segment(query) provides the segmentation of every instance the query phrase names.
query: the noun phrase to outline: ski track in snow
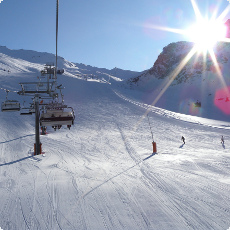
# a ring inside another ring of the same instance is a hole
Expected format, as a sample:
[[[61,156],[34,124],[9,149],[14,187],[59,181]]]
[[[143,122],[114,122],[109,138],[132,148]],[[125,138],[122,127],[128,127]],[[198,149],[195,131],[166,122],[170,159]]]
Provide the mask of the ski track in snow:
[[[230,212],[230,169],[229,165],[230,159],[228,143],[230,139],[229,130],[229,123],[224,123],[177,114],[138,102],[130,99],[108,85],[66,77],[66,88],[70,88],[66,95],[69,101],[73,103],[76,114],[75,124],[70,131],[66,128],[55,131],[48,129],[49,135],[41,136],[41,140],[45,156],[31,156],[34,140],[33,116],[29,117],[21,117],[16,113],[1,113],[0,160],[0,227],[4,229],[78,229],[82,230],[89,229],[97,230],[106,229],[150,229],[202,229],[206,230],[211,229],[220,230],[229,228],[230,224],[229,216]],[[157,154],[152,154],[152,141],[148,122],[145,115],[149,110],[149,116],[158,150]],[[220,135],[225,135],[226,140],[225,147],[220,144]],[[180,139],[183,132],[187,143],[183,146]],[[71,89],[71,85],[76,86],[76,90]]]

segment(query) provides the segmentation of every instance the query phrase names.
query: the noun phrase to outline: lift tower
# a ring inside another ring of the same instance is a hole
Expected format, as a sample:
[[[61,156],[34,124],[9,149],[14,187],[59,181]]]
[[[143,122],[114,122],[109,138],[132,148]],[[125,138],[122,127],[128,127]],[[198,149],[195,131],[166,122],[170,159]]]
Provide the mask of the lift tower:
[[[72,124],[73,126],[75,117],[73,108],[68,106],[64,104],[63,95],[61,92],[61,85],[57,87],[57,73],[63,74],[65,70],[58,70],[57,67],[58,27],[58,16],[59,0],[57,0],[56,5],[56,63],[48,63],[45,66],[44,70],[41,71],[41,76],[47,76],[46,81],[42,81],[42,77],[38,77],[39,80],[36,82],[23,82],[19,83],[21,86],[21,90],[17,92],[20,95],[25,96],[29,96],[33,98],[33,102],[30,107],[26,108],[27,107],[21,108],[19,102],[14,100],[8,100],[6,96],[6,102],[3,102],[1,108],[2,112],[16,111],[20,111],[22,115],[32,115],[32,113],[35,113],[35,134],[34,155],[38,155],[41,154],[40,130],[39,128],[41,123],[42,128],[47,128],[44,126],[52,126],[55,130],[60,128],[65,124],[69,130]],[[56,92],[60,89],[60,94],[62,98],[62,104],[54,100],[58,99],[59,94]],[[42,103],[43,100],[52,100],[52,103]],[[40,106],[42,104],[42,114],[40,118]],[[7,93],[7,96],[9,91],[4,89]],[[66,111],[68,109],[71,111]]]
[[[26,108],[35,113],[35,138],[34,151],[34,155],[38,155],[41,154],[41,145],[42,145],[40,141],[40,110],[39,108],[40,104],[44,105],[44,104],[40,102],[44,99],[53,99],[58,98],[58,93],[55,91],[57,90],[56,85],[56,78],[54,77],[55,69],[54,64],[49,62],[41,72],[42,76],[47,75],[47,80],[45,81],[31,82],[22,82],[18,84],[20,84],[22,89],[18,93],[19,95],[28,96],[32,96],[33,98],[33,103],[30,108]],[[30,113],[27,114],[32,114],[32,112]]]

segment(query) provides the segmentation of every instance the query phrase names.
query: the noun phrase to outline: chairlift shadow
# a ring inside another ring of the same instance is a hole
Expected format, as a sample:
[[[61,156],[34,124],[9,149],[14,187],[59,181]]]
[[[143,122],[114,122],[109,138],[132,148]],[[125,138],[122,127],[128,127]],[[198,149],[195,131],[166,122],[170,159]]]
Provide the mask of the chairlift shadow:
[[[7,165],[11,165],[15,163],[21,162],[21,161],[34,157],[32,156],[29,156],[22,158],[14,161],[1,164],[0,163],[0,167],[3,166]]]
[[[27,137],[31,136],[35,136],[35,134],[30,134],[28,135],[27,135],[10,140],[1,142],[0,143],[1,144],[2,144],[10,142],[21,139]]]

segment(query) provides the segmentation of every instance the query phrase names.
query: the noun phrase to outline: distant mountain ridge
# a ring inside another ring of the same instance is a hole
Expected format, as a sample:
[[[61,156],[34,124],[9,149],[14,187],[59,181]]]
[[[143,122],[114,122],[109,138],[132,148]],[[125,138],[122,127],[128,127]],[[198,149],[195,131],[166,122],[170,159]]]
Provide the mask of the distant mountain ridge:
[[[130,83],[137,83],[140,79],[140,83],[145,78],[153,77],[159,79],[164,79],[170,76],[173,71],[181,62],[190,51],[194,44],[190,42],[186,42],[180,41],[181,42],[172,43],[167,46],[163,48],[163,50],[158,57],[153,66],[153,67],[148,70],[144,73],[137,77],[129,80]],[[208,72],[212,73],[216,73],[215,67],[210,55],[207,55],[205,62],[202,55],[194,55],[184,67],[177,76],[175,80],[178,83],[188,80],[196,76],[200,76],[203,74],[208,74]],[[217,62],[218,62],[221,68],[223,68],[223,65],[227,63],[230,57],[230,43],[218,43],[215,48],[214,51],[216,55]]]
[[[110,69],[94,67],[80,63],[74,63],[66,60],[62,57],[58,56],[58,68],[65,69],[67,75],[80,78],[87,79],[103,79],[107,81],[111,78],[116,81],[121,81],[133,77],[140,75],[140,72],[137,72],[128,70],[124,70],[117,68]],[[44,52],[40,52],[29,50],[22,50],[24,49],[16,50],[11,50],[4,46],[0,46],[0,69],[6,70],[13,71],[13,63],[17,63],[19,59],[22,60],[20,63],[26,66],[32,71],[36,72],[42,70],[45,64],[51,62],[55,63],[55,55],[50,53]],[[22,69],[26,71],[26,67]],[[8,60],[8,65],[7,63]]]
[[[179,41],[181,42],[172,43],[165,47],[151,68],[142,74],[136,77],[127,80],[124,87],[137,90],[142,93],[142,98],[146,103],[151,104],[158,95],[163,94],[155,105],[172,111],[188,114],[192,114],[208,118],[224,120],[229,120],[230,110],[230,103],[225,103],[223,106],[227,107],[228,113],[219,110],[216,105],[217,97],[217,92],[224,88],[230,86],[230,43],[225,43],[221,42],[217,43],[213,51],[218,65],[217,69],[209,52],[204,58],[202,54],[195,54],[180,70],[176,75],[175,78],[167,88],[165,87],[169,82],[176,70],[181,64],[192,48],[194,44],[190,42]],[[195,110],[190,107],[197,101],[201,102],[202,106],[196,113],[190,112]],[[228,98],[230,95],[229,93],[225,93],[222,98]],[[167,90],[162,94],[162,91]]]

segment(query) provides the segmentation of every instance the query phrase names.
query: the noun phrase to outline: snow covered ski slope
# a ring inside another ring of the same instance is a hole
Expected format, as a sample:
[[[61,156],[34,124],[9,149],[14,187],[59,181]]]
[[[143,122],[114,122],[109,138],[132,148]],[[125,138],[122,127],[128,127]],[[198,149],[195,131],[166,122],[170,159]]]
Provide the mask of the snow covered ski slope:
[[[221,230],[230,228],[230,146],[229,123],[215,128],[215,121],[206,120],[206,124],[186,120],[169,116],[170,112],[164,111],[165,116],[152,108],[148,114],[159,153],[152,155],[152,139],[147,118],[142,117],[146,112],[146,106],[131,100],[124,100],[121,92],[115,93],[112,85],[95,82],[85,81],[65,76],[62,80],[65,87],[65,102],[73,107],[76,113],[75,125],[69,130],[64,128],[55,132],[48,128],[48,135],[41,136],[41,140],[45,157],[41,155],[32,157],[31,153],[34,142],[34,116],[21,116],[17,113],[0,113],[0,225],[1,229],[57,229],[70,230],[135,229],[139,230],[154,229],[210,229]],[[221,135],[225,136],[225,146],[220,143]],[[182,145],[181,136],[184,135],[186,144]],[[5,93],[1,91],[0,95],[3,100]],[[13,81],[18,81],[16,76]]]
[[[183,115],[147,105],[139,101],[134,101],[128,91],[124,91],[116,87],[115,81],[121,81],[122,77],[118,79],[111,75],[112,71],[97,77],[97,70],[92,71],[86,66],[84,72],[78,67],[63,59],[59,59],[61,67],[65,68],[65,74],[57,80],[65,86],[64,93],[66,103],[74,108],[76,115],[75,125],[69,130],[66,128],[56,131],[48,129],[48,135],[40,137],[45,155],[31,156],[35,139],[34,116],[20,116],[19,112],[9,113],[0,113],[0,228],[7,229],[126,229],[225,229],[230,228],[229,213],[229,191],[230,187],[229,172],[229,139],[229,123]],[[8,49],[6,54],[1,54],[0,67],[0,87],[13,91],[8,94],[9,99],[17,99],[23,104],[25,99],[27,104],[30,98],[21,98],[15,92],[19,87],[18,82],[35,81],[36,77],[46,61],[51,59],[52,55],[22,51],[11,54]],[[147,109],[155,140],[157,144],[158,154],[152,155],[152,138],[146,114]],[[0,89],[0,98],[3,102],[6,95],[4,91]],[[223,134],[225,138],[225,145],[220,144],[220,139]],[[184,135],[186,144],[182,145],[181,136]],[[103,84],[108,81],[112,84]]]

